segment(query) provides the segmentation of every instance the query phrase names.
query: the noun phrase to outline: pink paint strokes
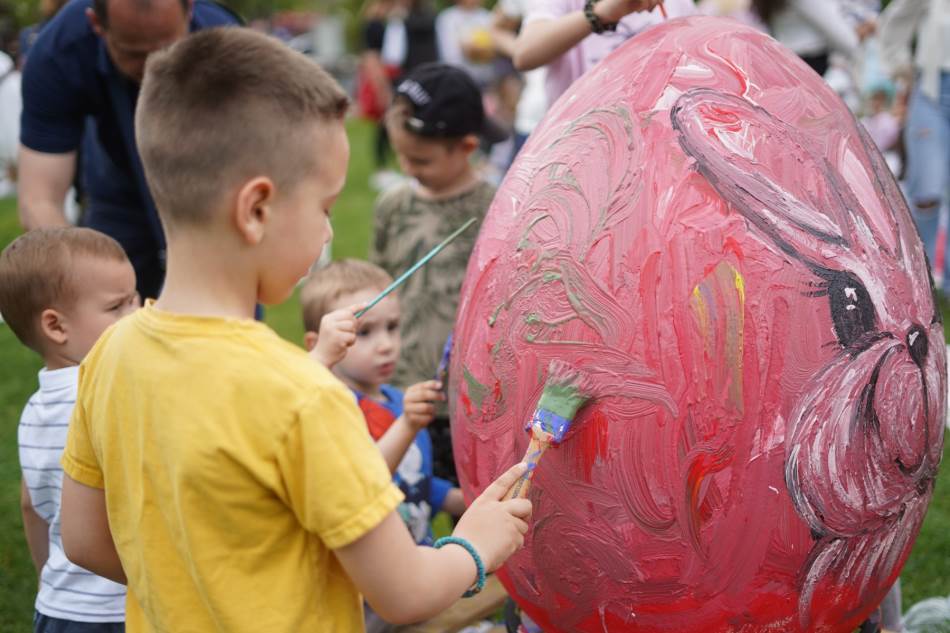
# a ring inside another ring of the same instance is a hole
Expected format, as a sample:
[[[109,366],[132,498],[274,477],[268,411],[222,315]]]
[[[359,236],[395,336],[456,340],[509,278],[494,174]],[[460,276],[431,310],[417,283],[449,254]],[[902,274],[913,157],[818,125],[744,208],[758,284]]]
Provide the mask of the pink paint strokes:
[[[902,566],[923,519],[940,456],[946,387],[943,336],[917,234],[892,177],[845,107],[806,66],[768,38],[732,22],[693,17],[666,23],[633,39],[571,88],[532,136],[495,199],[471,262],[459,312],[452,366],[455,455],[469,499],[524,453],[529,439],[520,426],[537,404],[549,360],[559,357],[592,376],[598,399],[581,411],[562,447],[547,454],[533,481],[534,520],[526,545],[500,574],[516,600],[549,631],[850,631],[879,600]]]

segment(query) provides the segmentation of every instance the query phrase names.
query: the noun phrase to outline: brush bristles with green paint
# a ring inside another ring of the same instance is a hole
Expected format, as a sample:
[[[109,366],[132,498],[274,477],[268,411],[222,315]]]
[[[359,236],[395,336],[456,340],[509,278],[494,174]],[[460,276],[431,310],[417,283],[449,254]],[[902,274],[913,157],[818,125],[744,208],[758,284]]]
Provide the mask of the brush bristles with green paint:
[[[593,396],[593,386],[587,375],[563,361],[553,360],[549,364],[547,377],[543,391],[531,421],[525,427],[532,434],[528,448],[522,461],[528,464],[528,470],[510,489],[505,498],[525,498],[530,488],[530,482],[543,454],[547,449],[560,443],[570,429],[577,413]]]

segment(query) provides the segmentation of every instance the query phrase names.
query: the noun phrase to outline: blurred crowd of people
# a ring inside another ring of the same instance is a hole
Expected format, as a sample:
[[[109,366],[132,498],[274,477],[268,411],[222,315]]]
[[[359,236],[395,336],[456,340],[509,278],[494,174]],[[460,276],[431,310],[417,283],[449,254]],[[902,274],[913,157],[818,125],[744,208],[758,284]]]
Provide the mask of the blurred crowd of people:
[[[950,267],[945,256],[948,218],[946,199],[950,138],[946,118],[950,113],[950,57],[940,46],[947,37],[948,3],[937,0],[760,0],[670,0],[664,3],[669,18],[695,13],[731,17],[771,34],[821,75],[859,118],[905,189],[934,268],[935,282],[941,287]],[[483,149],[483,166],[489,179],[499,184],[515,155],[553,101],[587,68],[633,35],[659,22],[659,12],[616,14],[623,27],[602,37],[584,33],[573,39],[566,13],[583,7],[583,1],[499,0],[494,4],[480,0],[457,0],[439,12],[430,0],[368,0],[362,14],[362,52],[357,83],[358,106],[362,115],[379,123],[373,152],[376,170],[370,184],[383,191],[400,178],[390,167],[390,153],[381,116],[390,100],[393,82],[421,63],[439,60],[466,69],[482,88],[487,110],[509,126],[509,140]]]

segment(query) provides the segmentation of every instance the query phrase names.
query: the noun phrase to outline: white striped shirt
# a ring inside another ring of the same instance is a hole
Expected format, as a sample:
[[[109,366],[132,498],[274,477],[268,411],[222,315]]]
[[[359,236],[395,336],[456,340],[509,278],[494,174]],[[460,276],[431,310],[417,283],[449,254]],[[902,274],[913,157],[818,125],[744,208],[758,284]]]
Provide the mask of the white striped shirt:
[[[78,366],[50,371],[44,369],[39,372],[39,389],[29,400],[22,414],[18,430],[19,457],[23,476],[35,512],[49,524],[49,557],[41,572],[39,589],[35,605],[37,611],[49,617],[80,622],[120,622],[125,620],[125,587],[100,577],[68,561],[62,549],[60,530],[60,498],[63,474],[60,462],[66,440],[69,422],[77,396],[78,370]]]

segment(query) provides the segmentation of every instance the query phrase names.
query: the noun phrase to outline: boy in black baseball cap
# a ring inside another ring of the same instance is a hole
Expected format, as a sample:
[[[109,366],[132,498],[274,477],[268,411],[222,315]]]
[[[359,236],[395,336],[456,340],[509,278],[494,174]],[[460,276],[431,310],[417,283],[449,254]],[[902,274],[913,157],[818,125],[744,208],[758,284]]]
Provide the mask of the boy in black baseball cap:
[[[417,67],[396,86],[393,103],[386,115],[386,127],[403,172],[412,179],[381,194],[375,208],[375,237],[370,258],[395,278],[467,220],[475,216],[478,224],[466,231],[440,254],[437,264],[410,278],[400,292],[403,311],[400,328],[403,351],[392,382],[401,388],[433,378],[447,337],[453,327],[461,286],[481,222],[493,198],[496,188],[481,178],[469,160],[482,139],[493,143],[504,139],[508,134],[484,113],[481,94],[473,79],[463,69],[435,62]],[[429,429],[433,439],[435,475],[455,481],[447,419],[444,406]]]
[[[428,138],[458,139],[470,134],[476,134],[491,145],[508,138],[508,132],[484,113],[482,97],[478,87],[469,74],[461,68],[439,63],[428,63],[418,67],[403,79],[396,88],[396,102],[404,99],[412,112],[404,124],[409,132]]]

